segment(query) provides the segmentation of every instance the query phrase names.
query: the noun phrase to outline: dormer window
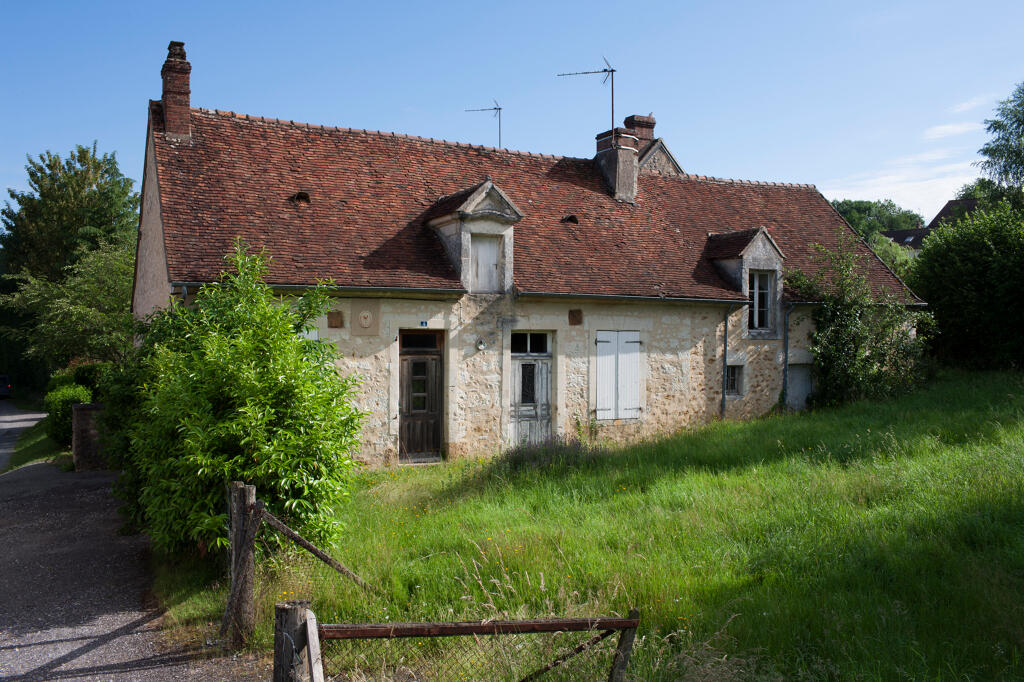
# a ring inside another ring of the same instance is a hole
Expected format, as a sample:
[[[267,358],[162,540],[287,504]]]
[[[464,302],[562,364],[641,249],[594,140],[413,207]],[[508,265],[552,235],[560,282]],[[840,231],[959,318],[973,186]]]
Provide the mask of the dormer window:
[[[511,291],[513,284],[514,250],[514,226],[524,215],[488,176],[484,182],[466,190],[440,198],[426,215],[426,224],[436,231],[453,266],[459,274],[463,286],[471,293],[499,293]]]
[[[772,271],[753,271],[749,272],[749,287],[748,330],[769,330],[773,327],[775,292],[775,281],[776,273]]]
[[[503,291],[500,267],[502,250],[501,246],[502,238],[497,236],[475,234],[471,236],[471,270],[472,276],[469,290],[474,293],[491,293]]]

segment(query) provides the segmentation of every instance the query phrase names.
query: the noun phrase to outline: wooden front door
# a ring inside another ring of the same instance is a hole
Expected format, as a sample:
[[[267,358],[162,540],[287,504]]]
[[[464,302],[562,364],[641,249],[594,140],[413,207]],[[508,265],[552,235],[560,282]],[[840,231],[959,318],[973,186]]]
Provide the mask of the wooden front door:
[[[513,374],[510,416],[511,420],[511,434],[513,444],[541,444],[551,438],[552,415],[551,404],[551,373],[552,359],[550,334],[541,332],[513,332],[511,346],[512,370]]]
[[[440,459],[442,427],[442,357],[441,352],[442,338],[439,332],[401,332],[400,337],[400,374],[399,461],[434,461]]]

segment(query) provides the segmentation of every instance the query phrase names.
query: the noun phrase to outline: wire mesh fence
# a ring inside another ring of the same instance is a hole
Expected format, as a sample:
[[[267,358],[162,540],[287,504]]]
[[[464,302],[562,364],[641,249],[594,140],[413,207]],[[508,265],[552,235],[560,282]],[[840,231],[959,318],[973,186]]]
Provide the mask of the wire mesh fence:
[[[354,626],[321,625],[321,653],[325,679],[348,682],[401,682],[483,680],[510,681],[542,679],[583,681],[609,679],[620,640],[616,635],[635,626],[635,620],[621,619],[583,622],[570,620],[559,621],[507,621],[479,624],[461,623]],[[431,630],[442,634],[425,635],[420,633]]]

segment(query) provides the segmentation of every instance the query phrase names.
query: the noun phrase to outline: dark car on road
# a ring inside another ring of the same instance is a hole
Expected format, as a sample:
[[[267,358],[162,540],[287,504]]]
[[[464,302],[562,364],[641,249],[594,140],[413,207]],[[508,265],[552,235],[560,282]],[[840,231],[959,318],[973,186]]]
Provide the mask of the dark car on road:
[[[9,376],[4,374],[0,374],[0,398],[7,398],[11,397],[11,392],[12,390],[10,381]]]

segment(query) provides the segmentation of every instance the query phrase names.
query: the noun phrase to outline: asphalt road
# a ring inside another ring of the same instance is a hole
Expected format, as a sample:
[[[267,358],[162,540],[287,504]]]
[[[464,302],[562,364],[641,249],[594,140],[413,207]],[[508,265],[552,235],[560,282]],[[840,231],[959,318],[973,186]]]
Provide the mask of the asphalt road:
[[[51,464],[32,464],[0,476],[0,680],[234,680],[267,679],[251,658],[202,659],[203,651],[166,645],[159,632],[160,614],[147,596],[151,581],[147,566],[147,543],[143,536],[118,535],[121,523],[109,488],[115,476],[108,472],[63,472]],[[32,424],[33,417],[17,412],[8,401],[0,401],[0,420],[4,430],[0,447],[5,447],[11,431]]]

